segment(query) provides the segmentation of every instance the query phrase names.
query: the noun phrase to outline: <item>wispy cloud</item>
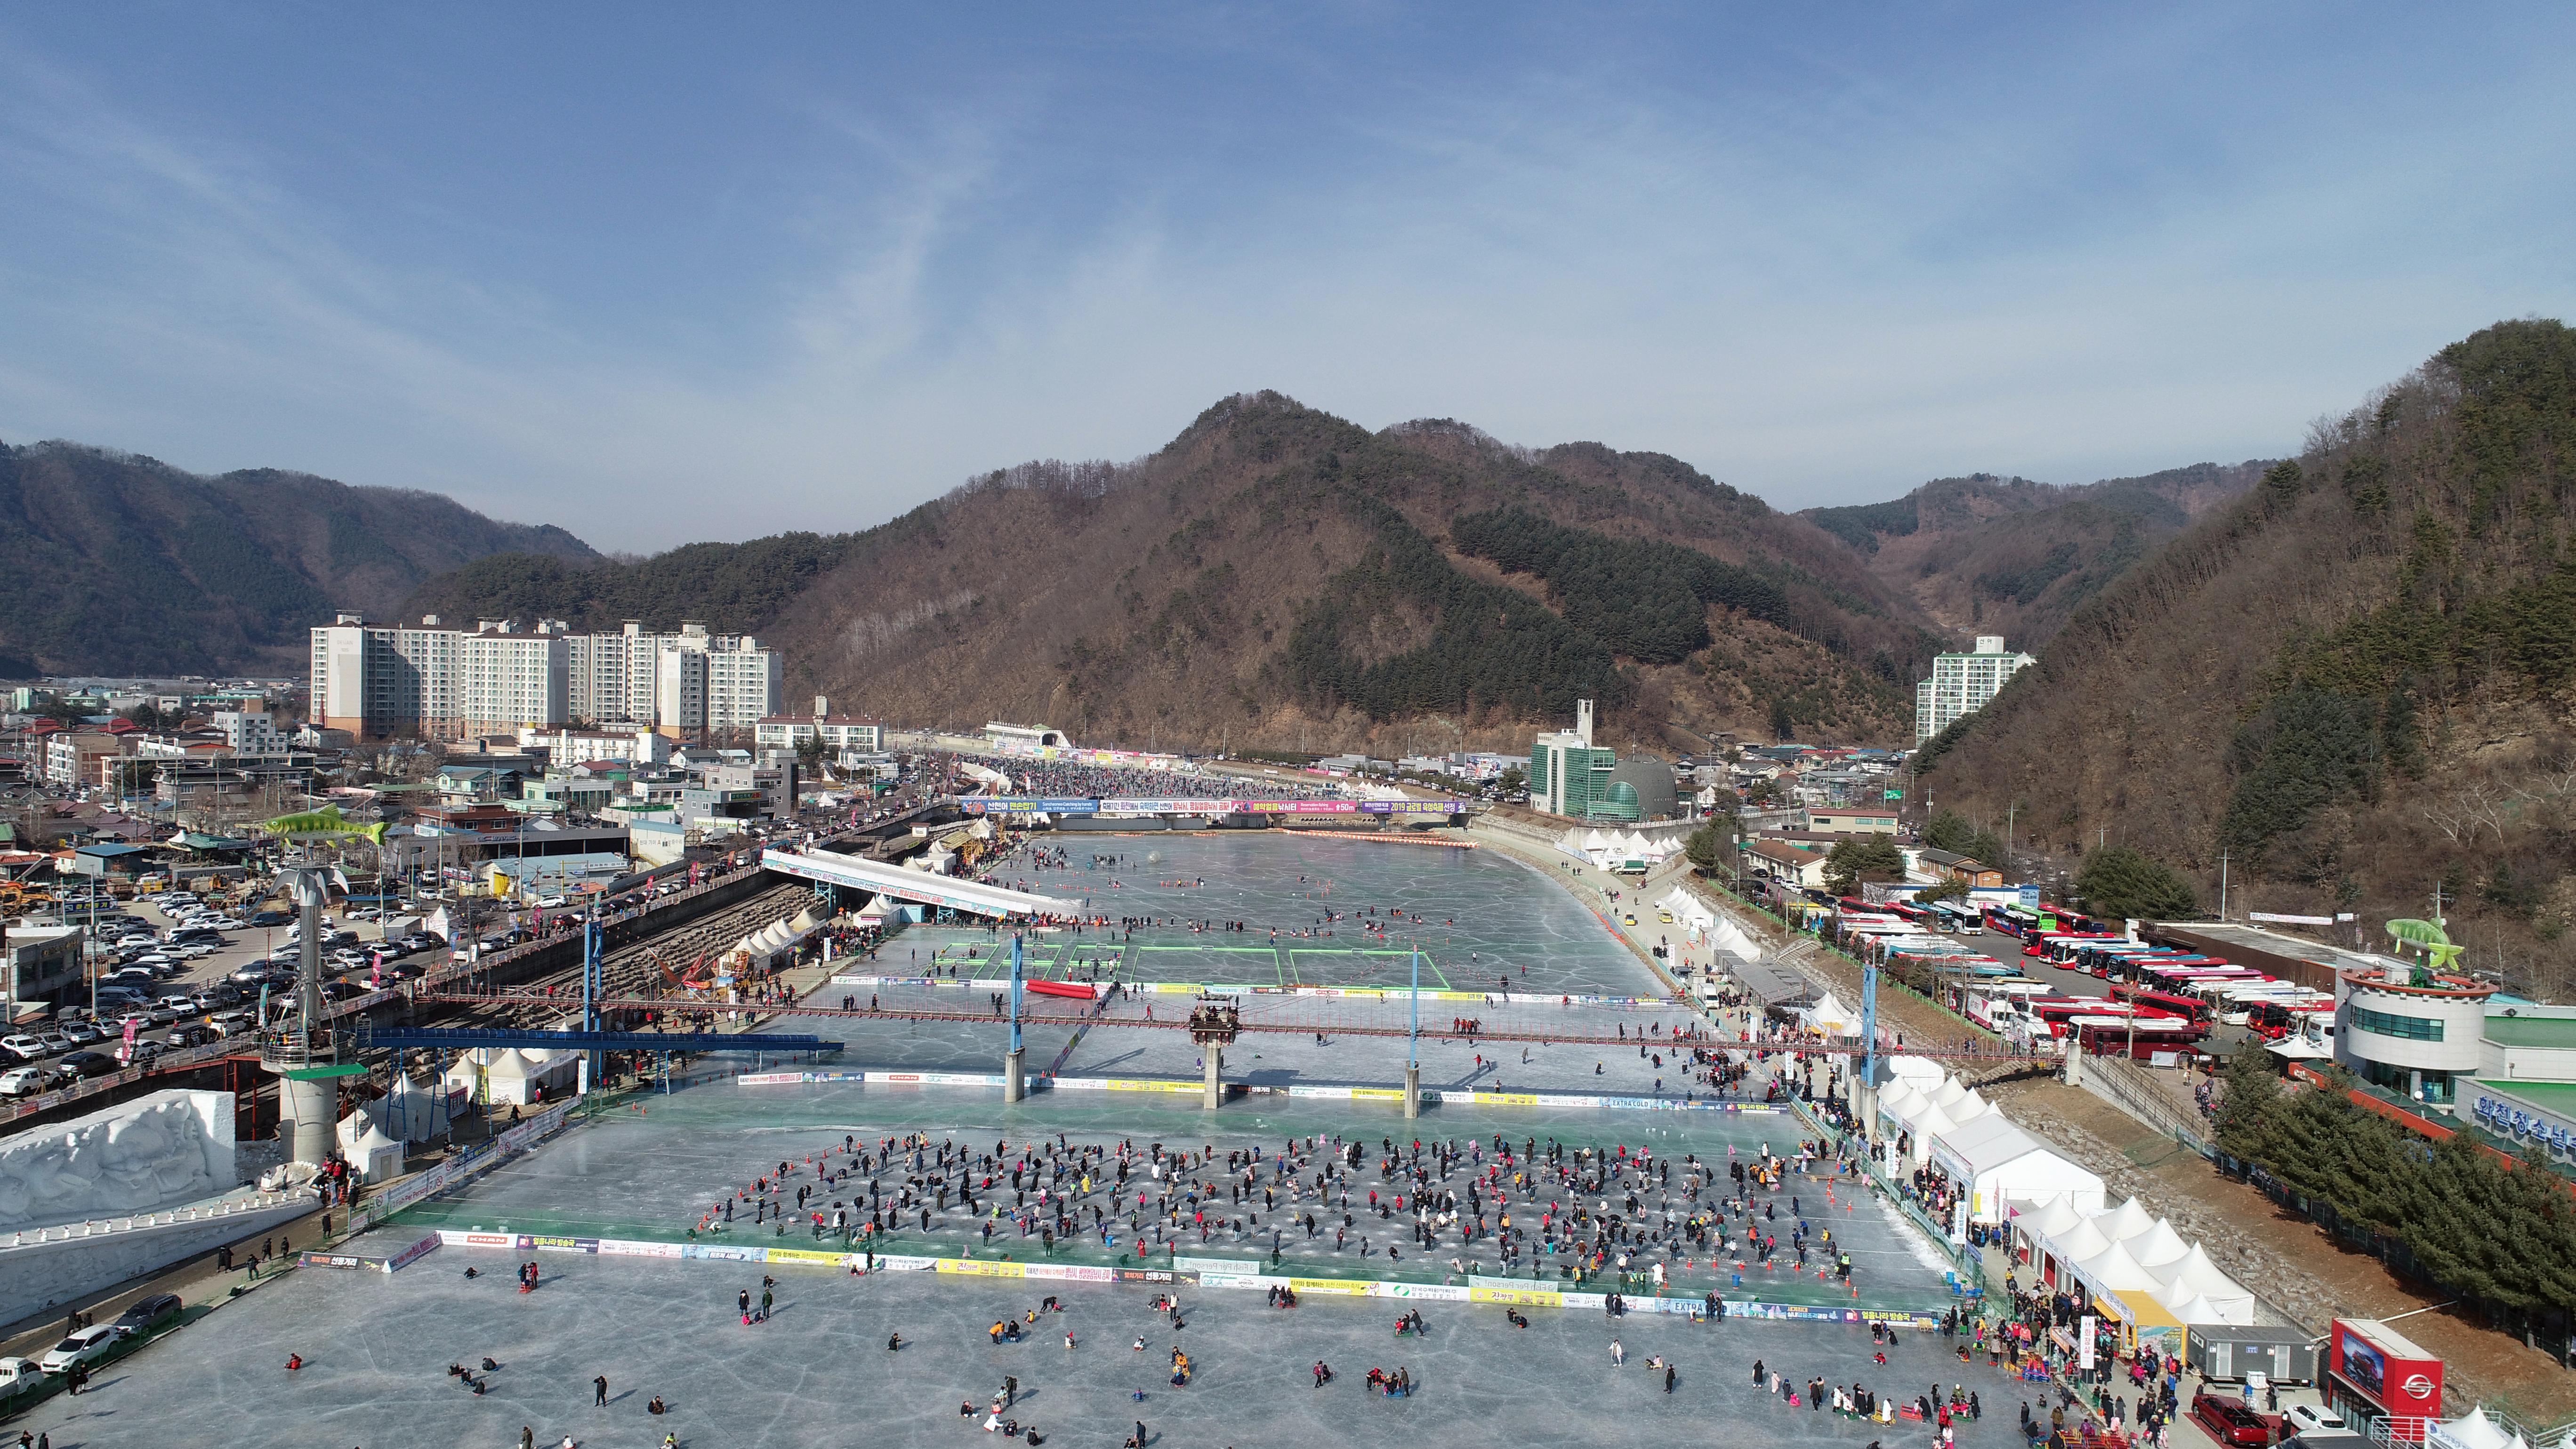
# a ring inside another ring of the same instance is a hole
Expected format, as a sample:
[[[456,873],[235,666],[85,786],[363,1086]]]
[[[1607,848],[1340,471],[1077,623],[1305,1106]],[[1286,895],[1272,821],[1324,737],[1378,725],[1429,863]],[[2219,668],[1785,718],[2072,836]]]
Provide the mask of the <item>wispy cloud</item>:
[[[1142,453],[1227,391],[1274,386],[1370,425],[1449,414],[1525,443],[1581,438],[1670,452],[1789,507],[1890,495],[1927,476],[1987,467],[2066,481],[2294,446],[2300,426],[2495,316],[2562,311],[2571,300],[2566,27],[2507,36],[2388,11],[2370,36],[2283,49],[2302,22],[2220,10],[1834,35],[1724,16],[1583,25],[1539,11],[1461,27],[1360,7],[1321,18],[1256,8],[1206,11],[1175,28],[1085,24],[1005,35],[812,28],[811,54],[726,35],[648,113],[604,78],[567,75],[549,103],[441,93],[446,57],[395,70],[411,128],[321,138],[230,92],[175,95],[119,84],[120,61],[79,43],[0,29],[0,169],[16,213],[0,235],[0,435],[72,435],[210,468],[271,464],[446,491],[502,517],[567,521],[605,547],[868,525],[979,470],[1034,456]],[[350,126],[397,124],[353,94]],[[544,223],[492,197],[539,198]],[[330,37],[298,69],[327,73]]]

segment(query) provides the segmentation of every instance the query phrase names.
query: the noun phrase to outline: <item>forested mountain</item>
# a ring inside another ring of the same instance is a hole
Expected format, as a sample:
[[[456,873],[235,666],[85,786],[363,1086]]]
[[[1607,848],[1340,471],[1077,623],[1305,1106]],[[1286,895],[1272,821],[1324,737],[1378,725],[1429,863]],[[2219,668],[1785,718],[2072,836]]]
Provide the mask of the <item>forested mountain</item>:
[[[1594,697],[1624,737],[1688,747],[1717,732],[1899,741],[1910,726],[1912,681],[1943,642],[1841,542],[1667,457],[1583,444],[1516,450],[1453,421],[1411,423],[1375,433],[1267,392],[1223,400],[1159,452],[1129,465],[1037,463],[991,474],[883,526],[855,534],[697,546],[631,566],[492,558],[424,587],[403,612],[551,614],[606,627],[625,617],[753,630],[789,650],[791,695],[822,689],[839,703],[907,721],[977,724],[992,716],[1046,720],[1084,735],[1137,743],[1393,749],[1517,743],[1566,721],[1576,697]]]
[[[1881,581],[1910,598],[1938,625],[1957,634],[2003,634],[2016,648],[2035,649],[2052,637],[2072,612],[2202,513],[2248,489],[2267,464],[2253,461],[2231,465],[2199,464],[2139,477],[2065,487],[1985,474],[1936,480],[1888,503],[1808,510],[1802,515],[1861,552]]]
[[[309,475],[257,469],[204,478],[143,457],[57,441],[0,449],[0,642],[0,678],[43,674],[140,674],[262,669],[303,671],[308,627],[344,607],[386,613],[426,579],[482,557],[505,552],[595,562],[598,554],[561,528],[496,522],[438,494],[352,486]]]
[[[1933,750],[1924,789],[1945,806],[1991,822],[2012,814],[2022,842],[2072,855],[2103,840],[2139,847],[2193,873],[2213,905],[2223,855],[2235,911],[2358,912],[2364,922],[2433,914],[2436,891],[2473,968],[2499,970],[2523,989],[2568,990],[2576,903],[2576,485],[2576,335],[2555,320],[2502,323],[2451,346],[2341,419],[2318,425],[2303,456],[2268,467],[2251,493],[2211,512],[2166,549],[2078,609],[2032,668]]]

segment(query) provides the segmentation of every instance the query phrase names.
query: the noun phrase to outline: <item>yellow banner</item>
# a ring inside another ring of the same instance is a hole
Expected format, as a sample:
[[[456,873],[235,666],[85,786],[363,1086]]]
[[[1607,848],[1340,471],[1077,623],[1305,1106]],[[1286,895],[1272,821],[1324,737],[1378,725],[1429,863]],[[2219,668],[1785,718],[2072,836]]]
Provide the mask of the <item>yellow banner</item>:
[[[1477,1092],[1472,1093],[1471,1101],[1477,1105],[1498,1105],[1537,1106],[1536,1094],[1512,1093]]]
[[[936,1264],[937,1273],[1002,1278],[1020,1278],[1025,1276],[1025,1264],[1008,1262],[942,1258]]]
[[[766,1253],[767,1261],[808,1264],[837,1267],[843,1264],[849,1255],[841,1253],[793,1249],[771,1248]]]
[[[1472,1287],[1468,1295],[1471,1302],[1507,1304],[1524,1306],[1563,1307],[1562,1296],[1560,1291],[1535,1289],[1527,1290]]]
[[[1370,1296],[1375,1285],[1366,1281],[1333,1279],[1291,1278],[1290,1285],[1294,1292],[1344,1296]]]
[[[1115,1091],[1162,1092],[1195,1094],[1203,1091],[1203,1084],[1198,1083],[1143,1079],[1107,1079],[1106,1090]]]
[[[1355,1100],[1381,1100],[1392,1101],[1401,1099],[1402,1093],[1400,1089],[1351,1088],[1350,1097]]]

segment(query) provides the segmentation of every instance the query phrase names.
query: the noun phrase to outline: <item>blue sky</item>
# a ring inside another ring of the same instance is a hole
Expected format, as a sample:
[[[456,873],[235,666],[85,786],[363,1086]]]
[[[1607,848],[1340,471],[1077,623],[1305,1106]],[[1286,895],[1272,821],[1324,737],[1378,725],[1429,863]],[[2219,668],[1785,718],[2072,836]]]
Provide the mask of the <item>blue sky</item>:
[[[2306,425],[2499,317],[2569,314],[2576,273],[2576,12],[2561,6],[1503,7],[752,7],[177,5],[13,7],[0,27],[0,440],[62,437],[126,448],[205,472],[266,465],[448,492],[501,518],[560,522],[609,549],[873,524],[982,470],[1036,457],[1136,457],[1227,393],[1270,386],[1369,426],[1446,415],[1531,446],[1578,439],[1670,453],[1785,508],[1891,498],[1926,478],[1986,469],[2066,482],[2294,450]]]

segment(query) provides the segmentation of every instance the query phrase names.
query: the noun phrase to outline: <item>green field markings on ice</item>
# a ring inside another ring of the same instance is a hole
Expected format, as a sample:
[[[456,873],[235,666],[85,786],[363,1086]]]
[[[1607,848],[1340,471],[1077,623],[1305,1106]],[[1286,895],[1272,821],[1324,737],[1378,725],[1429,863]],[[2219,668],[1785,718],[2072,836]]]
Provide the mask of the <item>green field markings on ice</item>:
[[[1354,947],[1350,948],[1284,948],[1298,984],[1331,985],[1406,986],[1410,984],[1410,968],[1399,969],[1393,982],[1376,980],[1374,970],[1365,970],[1355,973],[1360,979],[1323,979],[1309,982],[1297,958],[1308,956],[1345,959],[1356,958],[1394,959],[1408,962],[1415,953],[1411,950]],[[1420,954],[1424,969],[1433,980],[1431,984],[1438,990],[1448,990],[1452,987],[1431,953],[1423,950]]]

